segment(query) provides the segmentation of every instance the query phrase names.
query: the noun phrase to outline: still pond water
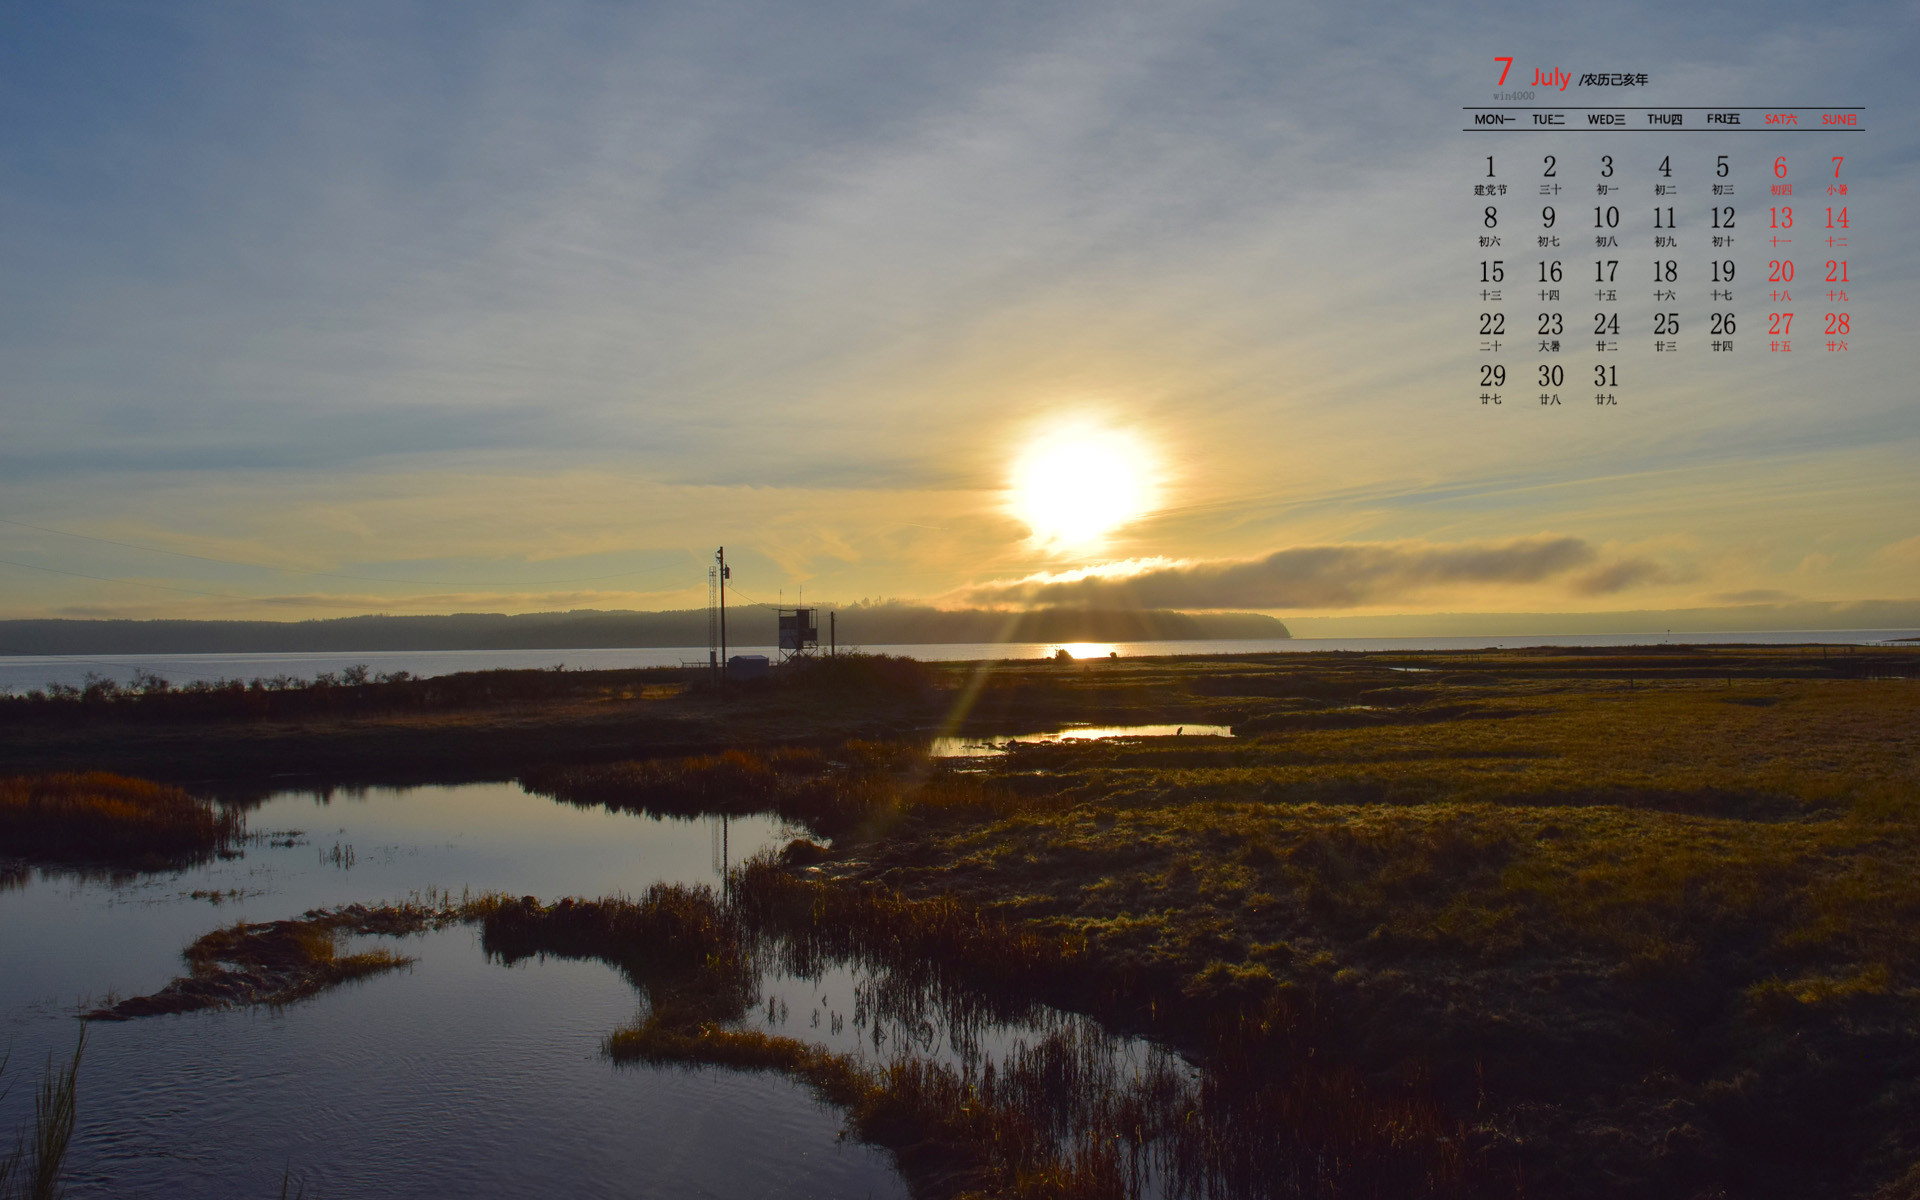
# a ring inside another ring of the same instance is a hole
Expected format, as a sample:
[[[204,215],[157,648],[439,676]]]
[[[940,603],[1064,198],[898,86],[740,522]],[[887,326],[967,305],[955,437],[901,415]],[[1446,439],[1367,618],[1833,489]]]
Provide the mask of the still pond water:
[[[706,1070],[614,1066],[600,1052],[603,1037],[634,1018],[642,1001],[622,976],[598,962],[528,960],[508,968],[482,955],[477,928],[462,925],[391,943],[417,963],[280,1009],[203,1012],[91,1026],[79,1084],[79,1125],[71,1161],[73,1197],[275,1197],[289,1168],[309,1196],[902,1197],[906,1192],[885,1153],[840,1136],[841,1118],[783,1076]],[[71,1052],[81,1005],[154,991],[183,970],[180,949],[218,924],[290,917],[316,906],[403,899],[429,889],[557,896],[637,895],[654,882],[716,884],[724,863],[785,842],[790,832],[772,818],[672,821],[560,805],[507,784],[277,794],[248,815],[249,830],[293,845],[253,840],[243,858],[116,883],[45,874],[14,875],[0,895],[0,1044],[11,1048],[14,1089],[0,1104],[0,1134],[11,1133],[30,1112],[29,1087],[48,1055]],[[826,1029],[819,1040],[870,1041],[877,1029],[854,1018],[854,979],[830,972],[819,979],[768,979],[768,1024]],[[189,893],[239,893],[217,905]]]

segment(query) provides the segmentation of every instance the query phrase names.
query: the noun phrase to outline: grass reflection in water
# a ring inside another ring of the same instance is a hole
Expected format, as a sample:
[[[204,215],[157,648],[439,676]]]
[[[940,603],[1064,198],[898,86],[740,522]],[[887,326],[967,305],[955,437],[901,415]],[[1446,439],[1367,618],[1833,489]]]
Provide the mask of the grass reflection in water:
[[[624,971],[649,1001],[643,1018],[606,1039],[615,1060],[778,1070],[805,1080],[825,1099],[846,1110],[853,1132],[893,1151],[916,1194],[939,1196],[986,1194],[1024,1197],[1465,1194],[1470,1182],[1458,1132],[1414,1090],[1386,1096],[1314,1052],[1309,1019],[1270,1001],[1214,1033],[1198,1072],[1174,1055],[1047,1006],[1036,996],[1098,1010],[1120,999],[1086,992],[1073,942],[1015,930],[950,900],[910,900],[877,887],[837,888],[795,877],[764,859],[738,871],[724,896],[704,888],[655,887],[636,901],[493,899],[475,906],[487,952],[507,962],[542,954],[601,959]],[[859,1019],[874,1028],[873,1052],[837,1050],[751,1026],[765,973],[811,977],[852,963],[860,973]],[[943,1029],[952,1055],[929,1054]],[[993,1039],[1011,1027],[1028,1036]]]

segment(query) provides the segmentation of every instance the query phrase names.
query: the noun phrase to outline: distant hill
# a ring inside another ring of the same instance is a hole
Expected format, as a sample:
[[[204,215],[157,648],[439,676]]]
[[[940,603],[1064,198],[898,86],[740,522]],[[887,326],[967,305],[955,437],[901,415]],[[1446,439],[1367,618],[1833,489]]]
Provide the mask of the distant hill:
[[[560,613],[367,616],[295,622],[244,621],[0,620],[0,655],[401,651],[706,646],[707,612],[696,609],[656,612],[586,610]],[[1172,611],[1088,611],[1053,609],[1014,613],[878,603],[837,609],[840,646],[969,642],[1091,642],[1287,638],[1290,633],[1281,621],[1261,614],[1190,614]],[[776,615],[769,609],[747,606],[728,609],[728,643],[739,646],[769,646],[777,642]],[[823,644],[828,632],[824,607],[820,619]]]

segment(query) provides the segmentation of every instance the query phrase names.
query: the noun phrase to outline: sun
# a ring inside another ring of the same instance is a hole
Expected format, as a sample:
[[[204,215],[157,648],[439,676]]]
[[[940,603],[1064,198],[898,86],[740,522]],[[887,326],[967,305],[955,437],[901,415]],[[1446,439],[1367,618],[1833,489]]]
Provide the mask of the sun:
[[[1149,511],[1154,503],[1154,462],[1139,438],[1121,431],[1089,426],[1056,426],[1038,434],[1014,459],[1010,482],[1009,511],[1031,528],[1033,541],[1061,550],[1088,547]]]

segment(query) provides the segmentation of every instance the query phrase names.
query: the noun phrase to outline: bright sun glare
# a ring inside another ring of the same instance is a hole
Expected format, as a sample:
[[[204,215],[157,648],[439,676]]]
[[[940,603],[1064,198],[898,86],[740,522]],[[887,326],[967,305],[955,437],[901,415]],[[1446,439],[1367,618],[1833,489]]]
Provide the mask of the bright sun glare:
[[[1086,546],[1146,513],[1153,504],[1153,468],[1145,448],[1132,436],[1112,430],[1078,427],[1053,429],[1038,435],[1013,464],[1010,512],[1031,527],[1034,540],[1058,548]]]

